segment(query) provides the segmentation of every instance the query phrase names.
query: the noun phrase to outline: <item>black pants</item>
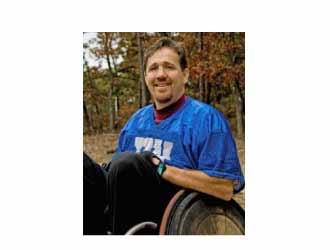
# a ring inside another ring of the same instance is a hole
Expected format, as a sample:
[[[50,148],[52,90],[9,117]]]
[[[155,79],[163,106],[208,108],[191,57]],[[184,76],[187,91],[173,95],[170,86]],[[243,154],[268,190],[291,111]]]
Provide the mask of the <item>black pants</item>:
[[[96,235],[105,234],[107,227],[105,215],[104,211],[107,205],[107,200],[106,189],[107,191],[106,173],[101,167],[84,153],[83,158],[83,235]]]
[[[148,221],[152,221],[160,225],[163,213],[168,203],[172,197],[180,188],[164,180],[157,174],[155,166],[150,161],[151,153],[147,152],[141,154],[129,153],[121,153],[113,160],[105,178],[100,182],[107,181],[107,187],[105,192],[106,196],[105,201],[103,195],[95,195],[99,200],[97,203],[101,205],[107,204],[109,209],[106,215],[106,227],[114,234],[124,234],[133,226],[141,222]],[[104,223],[100,223],[99,227],[101,232],[104,228]],[[103,216],[102,215],[96,216],[98,218]],[[92,218],[96,215],[90,215]]]

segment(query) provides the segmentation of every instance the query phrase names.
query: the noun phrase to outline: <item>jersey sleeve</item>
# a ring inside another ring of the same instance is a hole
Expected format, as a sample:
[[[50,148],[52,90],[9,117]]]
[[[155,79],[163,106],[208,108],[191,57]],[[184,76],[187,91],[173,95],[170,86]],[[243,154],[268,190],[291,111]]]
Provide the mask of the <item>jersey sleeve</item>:
[[[244,188],[245,181],[242,172],[238,157],[236,146],[228,124],[226,121],[222,121],[218,119],[213,118],[210,125],[206,123],[204,128],[207,132],[201,138],[199,142],[199,147],[198,168],[202,171],[210,176],[223,178],[226,179],[234,180],[234,193],[238,192]]]

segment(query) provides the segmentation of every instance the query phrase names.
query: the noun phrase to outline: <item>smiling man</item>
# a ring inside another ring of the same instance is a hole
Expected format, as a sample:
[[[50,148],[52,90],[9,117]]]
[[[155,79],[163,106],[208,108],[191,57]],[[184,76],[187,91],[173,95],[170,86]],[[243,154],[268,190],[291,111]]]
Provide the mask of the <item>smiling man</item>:
[[[109,216],[110,231],[114,234],[123,234],[134,225],[146,221],[153,221],[159,225],[166,206],[173,195],[182,188],[192,189],[225,200],[230,200],[235,192],[242,190],[244,186],[244,180],[237,154],[235,143],[228,123],[223,115],[214,108],[185,95],[185,86],[189,77],[189,73],[185,50],[181,44],[168,38],[161,38],[146,51],[144,61],[145,80],[154,103],[138,110],[129,120],[121,131],[117,151],[113,158],[107,173]]]
[[[122,234],[135,224],[145,221],[153,221],[159,224],[165,208],[170,199],[176,191],[183,187],[199,191],[226,200],[230,200],[234,192],[240,191],[244,185],[244,180],[237,155],[236,148],[228,123],[221,113],[212,107],[184,95],[185,91],[185,86],[188,81],[189,73],[185,50],[181,44],[168,38],[161,38],[146,51],[144,61],[145,79],[154,103],[139,110],[132,116],[122,130],[120,135],[117,153],[112,162],[108,175],[108,180],[110,204],[110,217],[111,231],[115,234]]]

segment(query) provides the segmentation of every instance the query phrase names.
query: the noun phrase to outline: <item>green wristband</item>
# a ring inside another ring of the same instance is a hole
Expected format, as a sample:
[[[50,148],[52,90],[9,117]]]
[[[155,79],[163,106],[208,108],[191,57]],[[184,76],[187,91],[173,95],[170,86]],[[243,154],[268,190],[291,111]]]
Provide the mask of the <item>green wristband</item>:
[[[157,168],[157,173],[161,176],[162,176],[164,172],[166,169],[166,168],[165,164],[161,161],[160,161]]]

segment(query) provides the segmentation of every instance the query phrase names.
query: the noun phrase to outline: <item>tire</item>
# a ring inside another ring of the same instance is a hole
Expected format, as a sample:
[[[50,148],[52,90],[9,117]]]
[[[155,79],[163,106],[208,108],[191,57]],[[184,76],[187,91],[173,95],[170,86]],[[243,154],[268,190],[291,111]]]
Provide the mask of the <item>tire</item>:
[[[208,195],[193,191],[185,190],[177,199],[170,211],[165,227],[165,234],[170,235],[245,235],[245,211],[233,200],[228,202],[223,200],[212,197]]]

